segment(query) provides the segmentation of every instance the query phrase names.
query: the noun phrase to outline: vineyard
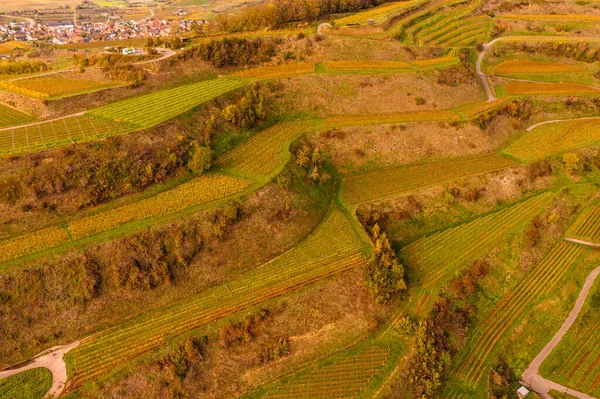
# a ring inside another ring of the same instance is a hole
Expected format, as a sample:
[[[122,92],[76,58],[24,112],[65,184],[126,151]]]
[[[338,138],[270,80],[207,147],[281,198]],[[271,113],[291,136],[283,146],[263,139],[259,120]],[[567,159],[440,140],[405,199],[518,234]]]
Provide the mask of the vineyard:
[[[246,78],[267,79],[282,78],[308,74],[315,73],[315,64],[307,62],[300,62],[298,63],[292,63],[280,65],[255,67],[247,69],[234,73],[235,76]]]
[[[517,165],[516,161],[495,154],[477,157],[397,167],[349,176],[343,180],[342,197],[348,203],[355,204],[375,201],[413,191],[443,182],[506,168]]]
[[[507,208],[478,218],[474,220],[431,235],[416,241],[403,248],[406,262],[414,272],[419,283],[426,288],[430,288],[453,277],[456,271],[466,266],[485,255],[493,248],[513,234],[523,229],[544,207],[548,205],[554,196],[550,194],[542,194]]]
[[[313,125],[309,122],[299,122],[285,122],[279,123],[257,134],[244,143],[220,157],[217,161],[218,165],[224,168],[233,170],[244,175],[266,178],[284,164],[289,156],[288,148],[290,143]]]
[[[126,124],[113,121],[85,116],[73,116],[65,118],[51,121],[37,123],[25,126],[1,129],[0,132],[0,154],[16,153],[57,146],[82,141],[93,140],[126,133],[133,131],[132,127]]]
[[[67,356],[71,362],[74,377],[70,382],[70,387],[76,387],[100,375],[112,372],[141,354],[165,344],[170,339],[213,321],[297,289],[354,267],[362,265],[367,261],[361,254],[362,245],[349,222],[341,212],[335,211],[324,220],[311,235],[294,248],[264,265],[254,268],[223,285],[215,287],[165,308],[156,310],[129,321],[120,326],[98,333],[70,352]]]
[[[508,83],[503,87],[507,95],[595,95],[600,94],[600,90],[593,87],[575,83]]]
[[[0,88],[9,91],[36,99],[42,99],[59,98],[71,95],[104,89],[117,86],[116,84],[108,82],[103,82],[95,80],[91,80],[56,77],[51,76],[49,77],[44,77],[25,79],[9,82],[0,82]]]
[[[498,341],[514,324],[523,314],[528,306],[537,299],[549,294],[584,251],[584,248],[567,242],[561,242],[555,246],[545,258],[510,292],[502,299],[478,327],[462,352],[462,356],[457,363],[456,374],[459,379],[472,386],[477,385],[487,370],[486,361]]]
[[[501,63],[493,68],[493,73],[507,75],[516,74],[532,74],[555,73],[568,73],[572,72],[577,73],[586,73],[587,70],[574,65],[545,62],[541,62],[529,60],[509,60]]]
[[[52,376],[49,370],[42,368],[34,368],[14,375],[5,379],[0,380],[0,399],[13,399],[17,398],[38,399],[42,399],[50,388],[52,383]]]
[[[506,19],[526,20],[533,21],[555,21],[562,22],[567,21],[590,22],[600,22],[600,16],[594,15],[568,14],[503,14],[499,17]]]
[[[485,113],[502,105],[508,103],[507,99],[500,99],[490,102],[479,102],[468,104],[457,109],[458,112],[463,115],[465,119],[471,119],[481,114]]]
[[[578,390],[597,397],[600,393],[600,322],[597,311],[590,303],[586,302],[586,306],[576,322],[550,356],[541,366],[541,371],[543,376],[566,386],[573,387]],[[596,296],[598,286],[596,282],[595,287]]]
[[[566,235],[570,238],[578,239],[594,243],[600,244],[600,203],[586,208],[569,229]]]
[[[415,122],[428,122],[432,121],[447,122],[457,121],[461,119],[457,113],[445,110],[439,111],[413,111],[385,114],[373,114],[333,116],[326,118],[324,125],[325,128],[346,127],[354,126],[375,125]]]
[[[51,227],[0,242],[0,262],[7,261],[55,247],[62,243],[87,237],[102,232],[114,229],[126,223],[172,214],[197,205],[238,193],[251,184],[248,180],[215,174],[207,174],[179,186],[169,191],[160,193],[155,196],[102,212],[88,216],[84,216],[73,220],[64,227]]]
[[[361,392],[373,377],[378,373],[389,358],[389,348],[376,346],[356,354],[339,358],[314,370],[311,370],[293,378],[289,381],[280,383],[260,397],[267,399],[300,398],[358,398]]]
[[[27,123],[32,121],[33,117],[16,110],[7,106],[0,104],[0,127],[11,126]]]
[[[528,162],[545,158],[551,155],[559,154],[567,151],[600,143],[600,128],[597,120],[591,119],[589,120],[580,120],[564,121],[553,123],[543,124],[527,132],[517,140],[509,145],[504,151],[505,154],[522,160]]]
[[[426,34],[419,37],[420,43],[430,45],[453,47],[472,45],[478,42],[482,42],[486,35],[489,29],[491,20],[487,17],[483,16],[476,16],[478,17],[462,18],[458,19],[446,25],[435,25],[430,29],[422,33]]]
[[[88,111],[87,115],[120,122],[125,122],[141,128],[148,128],[167,121],[192,109],[214,98],[246,85],[248,81],[232,78],[219,78],[181,86],[176,88],[163,90],[102,106]]]
[[[337,26],[360,24],[367,24],[370,19],[376,24],[381,24],[389,18],[399,13],[424,3],[424,0],[413,0],[411,1],[391,2],[382,4],[369,10],[361,12],[339,19],[335,21]]]

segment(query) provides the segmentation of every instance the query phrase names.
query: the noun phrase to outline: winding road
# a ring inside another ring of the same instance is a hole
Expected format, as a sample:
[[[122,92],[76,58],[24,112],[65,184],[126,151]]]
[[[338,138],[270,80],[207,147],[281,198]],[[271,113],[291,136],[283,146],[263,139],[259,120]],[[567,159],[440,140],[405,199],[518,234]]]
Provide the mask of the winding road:
[[[594,397],[578,391],[569,388],[544,378],[540,375],[539,370],[540,366],[560,342],[564,336],[572,326],[580,313],[592,287],[595,280],[600,273],[600,265],[589,274],[577,299],[574,307],[561,327],[551,340],[533,360],[529,366],[523,373],[521,377],[522,383],[527,386],[540,395],[543,399],[553,399],[548,393],[552,390],[562,392],[581,399],[595,399]]]
[[[44,397],[59,397],[63,390],[67,381],[68,377],[66,364],[63,359],[64,355],[69,351],[80,344],[80,340],[69,345],[53,347],[41,353],[28,362],[20,366],[0,371],[0,380],[27,370],[38,368],[46,368],[52,373],[52,385]]]

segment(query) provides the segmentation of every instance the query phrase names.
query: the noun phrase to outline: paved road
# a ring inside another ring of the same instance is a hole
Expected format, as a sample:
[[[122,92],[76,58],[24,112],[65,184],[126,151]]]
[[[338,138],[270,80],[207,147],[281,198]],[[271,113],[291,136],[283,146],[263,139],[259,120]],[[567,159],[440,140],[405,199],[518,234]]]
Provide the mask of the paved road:
[[[41,353],[29,362],[20,367],[0,371],[0,380],[7,377],[17,374],[24,371],[36,368],[46,368],[52,373],[52,385],[45,396],[55,397],[59,397],[64,388],[68,378],[66,365],[63,358],[66,353],[73,348],[79,345],[80,341],[77,341],[69,345],[53,347]]]
[[[580,313],[595,280],[600,273],[600,265],[589,274],[578,297],[574,307],[565,321],[559,330],[552,339],[533,360],[521,377],[523,383],[530,387],[544,399],[552,399],[548,392],[552,390],[556,390],[583,399],[595,399],[594,397],[571,389],[544,378],[539,373],[539,368],[544,361],[561,341],[564,336],[572,326]]]
[[[34,27],[36,24],[34,19],[18,16],[4,14],[3,16],[7,18],[13,18],[18,19],[25,20],[29,23],[31,27]]]

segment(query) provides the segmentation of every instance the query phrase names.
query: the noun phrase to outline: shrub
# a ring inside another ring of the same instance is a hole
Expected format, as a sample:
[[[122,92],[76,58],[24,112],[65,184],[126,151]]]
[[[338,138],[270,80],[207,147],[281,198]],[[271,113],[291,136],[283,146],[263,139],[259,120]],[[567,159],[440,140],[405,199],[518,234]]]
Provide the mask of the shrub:
[[[194,150],[190,160],[187,165],[189,170],[195,175],[198,176],[202,174],[206,170],[210,169],[212,161],[212,150],[207,146],[199,146],[197,145]]]

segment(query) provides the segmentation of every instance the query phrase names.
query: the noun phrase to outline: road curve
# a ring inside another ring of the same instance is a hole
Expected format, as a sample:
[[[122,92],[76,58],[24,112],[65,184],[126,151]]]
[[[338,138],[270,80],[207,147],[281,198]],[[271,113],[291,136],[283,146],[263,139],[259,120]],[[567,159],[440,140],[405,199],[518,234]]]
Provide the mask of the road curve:
[[[585,117],[581,118],[567,119],[562,119],[552,120],[541,122],[533,125],[527,128],[526,131],[530,131],[534,129],[539,126],[552,123],[564,122],[565,121],[585,120],[589,120],[600,119],[600,117]]]
[[[320,23],[322,24],[318,25],[317,32],[317,34],[322,35],[323,33],[323,28],[327,27],[331,28],[332,27],[331,24],[327,23]]]
[[[529,366],[523,373],[521,377],[522,382],[540,395],[543,399],[553,399],[548,393],[552,390],[556,390],[583,399],[595,399],[595,398],[582,392],[576,391],[544,378],[539,373],[539,369],[541,365],[560,342],[564,336],[572,326],[580,313],[592,287],[595,280],[600,273],[600,266],[592,271],[588,276],[577,299],[574,307],[561,327],[551,340],[533,360]]]
[[[77,341],[69,345],[53,347],[41,353],[29,362],[21,366],[0,371],[0,380],[27,370],[38,368],[46,368],[52,373],[52,385],[44,397],[59,397],[63,390],[68,379],[67,368],[63,358],[66,353],[73,348],[79,345],[81,341]]]

